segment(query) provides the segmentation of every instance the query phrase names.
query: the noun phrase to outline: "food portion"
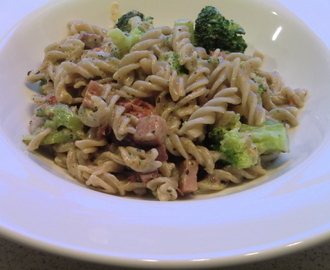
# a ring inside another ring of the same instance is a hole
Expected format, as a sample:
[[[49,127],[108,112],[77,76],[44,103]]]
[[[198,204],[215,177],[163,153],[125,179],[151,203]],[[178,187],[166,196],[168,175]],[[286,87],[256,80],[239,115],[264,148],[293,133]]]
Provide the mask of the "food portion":
[[[205,6],[200,12],[195,22],[194,35],[196,45],[204,48],[209,53],[219,48],[223,51],[235,52],[239,52],[244,53],[247,45],[243,37],[245,34],[245,32],[241,25],[231,20],[226,19],[215,7],[211,6]]]
[[[151,194],[161,201],[175,200],[181,197],[222,190],[230,186],[254,179],[266,173],[265,167],[281,153],[289,152],[288,128],[298,125],[297,115],[304,102],[307,93],[306,89],[293,89],[284,85],[278,73],[274,71],[270,72],[262,70],[263,54],[257,51],[251,55],[245,54],[247,44],[243,37],[245,32],[241,25],[224,17],[215,7],[206,6],[192,19],[179,18],[172,23],[173,27],[154,25],[153,18],[135,10],[119,16],[111,30],[93,25],[85,21],[72,21],[68,23],[68,36],[47,46],[44,51],[45,56],[39,68],[28,72],[27,81],[38,84],[41,92],[32,97],[37,106],[29,124],[30,134],[22,137],[31,152],[43,147],[53,153],[55,163],[66,169],[71,176],[93,189],[116,195],[135,194],[139,196]],[[111,14],[118,14],[117,10]]]

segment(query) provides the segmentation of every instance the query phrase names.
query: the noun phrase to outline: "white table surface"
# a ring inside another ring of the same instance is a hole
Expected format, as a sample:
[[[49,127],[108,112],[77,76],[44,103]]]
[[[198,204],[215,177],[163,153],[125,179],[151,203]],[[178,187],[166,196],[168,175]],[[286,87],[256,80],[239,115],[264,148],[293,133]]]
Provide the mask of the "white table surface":
[[[82,270],[86,269],[91,270],[99,270],[104,269],[111,270],[124,269],[115,267],[105,266],[63,257],[43,251],[36,250],[30,247],[23,246],[19,243],[15,243],[10,240],[0,237],[0,270],[12,269],[33,270],[45,269],[50,270],[61,269]],[[315,270],[322,269],[330,269],[330,241],[297,253],[278,258],[252,264],[225,268],[231,270],[260,270],[283,269],[295,270],[298,269],[311,269]],[[330,34],[329,25],[330,19],[328,14],[330,10],[330,0],[316,0],[312,1],[290,0],[277,0],[294,12],[309,25],[314,32],[323,40],[326,45],[330,48]],[[17,22],[23,17],[48,0],[36,0],[26,1],[14,0],[8,1],[0,0],[0,7],[1,13],[0,20],[0,38]]]

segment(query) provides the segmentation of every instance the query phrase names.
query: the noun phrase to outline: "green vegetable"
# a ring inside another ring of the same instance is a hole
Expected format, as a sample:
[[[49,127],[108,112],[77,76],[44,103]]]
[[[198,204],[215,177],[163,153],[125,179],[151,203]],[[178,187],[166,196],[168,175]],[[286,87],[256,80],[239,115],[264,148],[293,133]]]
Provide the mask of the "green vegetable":
[[[211,6],[206,6],[199,13],[195,22],[195,28],[194,32],[195,38],[195,45],[205,48],[207,52],[213,51],[219,48],[223,51],[234,52],[239,52],[243,53],[247,47],[246,43],[242,36],[246,33],[243,28],[237,23],[232,20],[227,20],[215,7]]]
[[[131,32],[132,28],[132,23],[131,25],[130,19],[134,18],[135,17],[139,17],[139,20],[142,22],[146,22],[152,25],[153,21],[153,18],[151,17],[144,17],[146,16],[142,13],[136,10],[132,10],[123,15],[118,19],[115,26],[124,32]],[[146,31],[142,29],[140,29],[143,31]]]
[[[58,104],[54,106],[44,105],[38,108],[36,114],[37,117],[47,117],[43,127],[44,129],[48,128],[52,129],[51,133],[46,136],[40,144],[46,144],[63,143],[72,139],[79,139],[84,135],[83,130],[84,125],[79,118],[77,114],[70,110],[68,106],[63,104]]]
[[[217,151],[220,149],[220,142],[223,140],[224,136],[228,131],[241,127],[240,116],[239,114],[234,114],[231,120],[224,126],[219,126],[213,129],[209,134],[207,139],[210,145],[210,148]]]
[[[260,155],[278,152],[289,152],[289,139],[287,131],[284,125],[271,122],[266,122],[264,126],[259,127],[242,124],[238,127],[234,127],[233,129],[228,129],[225,127],[215,127],[209,134],[209,138],[211,141],[210,149],[223,153],[225,157],[224,160],[233,166],[239,169],[248,168],[256,164]]]
[[[140,41],[144,33],[153,28],[153,17],[146,17],[141,13],[135,10],[134,10],[125,14],[119,18],[116,24],[116,28],[109,30],[107,34],[112,40],[116,48],[115,50],[113,47],[114,56],[120,58],[127,54],[134,45]]]
[[[41,145],[49,145],[57,143],[64,143],[70,140],[76,139],[80,138],[71,130],[64,128],[62,129],[53,131],[50,133],[42,140]]]
[[[256,146],[248,136],[239,132],[238,129],[234,129],[224,134],[224,138],[220,143],[220,151],[225,154],[226,160],[229,163],[234,167],[241,169],[248,168],[256,164],[258,160],[258,151]]]
[[[246,125],[242,125],[239,130],[240,133],[243,133],[250,137],[253,142],[257,145],[259,155],[262,154],[267,154],[275,152],[289,152],[289,138],[288,133],[286,127],[282,124],[278,124],[268,121],[267,121],[264,126],[258,127]]]
[[[54,129],[55,129],[61,126],[64,126],[72,130],[80,130],[83,128],[83,124],[80,120],[77,114],[76,114],[71,110],[70,110],[68,106],[64,104],[59,104],[52,106],[44,105],[38,108],[36,114],[36,116],[41,117],[45,117],[45,116],[50,118],[50,120],[46,121],[45,128],[50,127]]]
[[[176,70],[179,75],[186,74],[190,73],[189,72],[185,67],[180,65],[179,60],[179,54],[172,51],[168,51],[170,52],[165,52],[160,54],[158,61],[163,61],[168,62],[173,70]]]
[[[262,104],[262,94],[266,92],[267,92],[267,90],[263,84],[262,83],[263,78],[257,76],[256,79],[252,79],[254,78],[250,79],[258,85],[257,97],[259,105],[260,104]]]
[[[47,84],[48,83],[46,78],[42,78],[39,83],[39,91],[40,89],[41,93],[44,93],[43,86]]]
[[[108,36],[111,38],[118,50],[114,56],[118,56],[118,58],[122,58],[125,54],[129,53],[130,49],[137,43],[138,43],[143,33],[139,30],[135,29],[128,35],[118,28],[111,29],[113,30],[108,31]]]
[[[193,43],[195,42],[194,31],[194,22],[192,20],[188,19],[179,19],[174,22],[174,26],[187,26],[188,28],[188,30],[190,34],[190,39],[191,43],[195,44]]]

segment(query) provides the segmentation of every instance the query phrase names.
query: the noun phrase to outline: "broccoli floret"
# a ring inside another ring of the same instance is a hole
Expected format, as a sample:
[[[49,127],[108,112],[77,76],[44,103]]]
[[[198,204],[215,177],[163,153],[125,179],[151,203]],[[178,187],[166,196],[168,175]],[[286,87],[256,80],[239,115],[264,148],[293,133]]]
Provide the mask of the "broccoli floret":
[[[199,13],[195,22],[195,28],[194,32],[195,36],[195,46],[199,46],[205,48],[207,52],[213,51],[219,48],[223,51],[234,52],[239,52],[243,53],[247,47],[246,43],[242,36],[246,33],[243,28],[237,23],[232,20],[227,20],[215,7],[211,6],[206,6]]]
[[[61,126],[64,126],[72,130],[80,130],[83,128],[83,124],[80,120],[78,115],[71,111],[67,105],[62,104],[58,104],[53,106],[45,105],[42,106],[37,109],[36,116],[41,117],[47,117],[51,120],[51,124],[45,124],[47,128],[48,127],[55,129]]]
[[[114,28],[108,31],[107,35],[111,38],[117,50],[115,50],[114,56],[120,58],[127,54],[134,45],[140,41],[144,33],[153,28],[153,17],[146,17],[140,12],[134,10],[125,14],[119,18]]]
[[[144,18],[144,14],[136,10],[132,10],[123,15],[118,19],[116,23],[116,27],[123,31],[124,32],[129,32],[133,29],[131,29],[131,25],[129,24],[129,20],[132,18],[137,16],[141,18],[142,19]]]
[[[43,86],[47,84],[48,82],[46,78],[42,78],[39,83],[39,88],[40,92],[44,94],[45,93],[43,89]]]
[[[181,75],[183,74],[187,74],[189,73],[187,69],[179,64],[179,54],[172,51],[168,51],[170,52],[164,52],[160,54],[158,61],[164,62],[162,61],[164,61],[169,63],[172,69],[177,71],[177,74]]]
[[[146,16],[142,13],[136,10],[132,10],[123,15],[118,19],[115,26],[124,32],[129,32],[132,30],[132,26],[130,20],[131,19],[135,17],[139,17],[139,21],[145,21],[151,23],[152,23],[153,19],[152,17],[144,17]]]
[[[239,132],[239,129],[234,129],[225,133],[223,139],[220,143],[220,151],[225,154],[226,160],[229,163],[234,167],[241,169],[248,168],[256,164],[258,160],[258,152],[257,147],[247,135]]]
[[[41,145],[47,145],[57,143],[63,143],[71,139],[79,139],[84,135],[83,130],[84,125],[79,118],[79,116],[69,109],[67,105],[62,104],[58,104],[53,106],[45,105],[42,106],[37,109],[36,116],[41,117],[48,117],[44,124],[43,128],[50,128],[53,130],[42,140]]]
[[[266,122],[265,125],[259,127],[242,124],[238,127],[229,130],[224,127],[215,127],[209,134],[209,139],[213,142],[210,147],[213,150],[221,152],[225,156],[224,160],[233,166],[239,169],[248,168],[256,164],[260,155],[278,152],[289,152],[289,139],[287,130],[283,124],[278,124],[271,122]]]
[[[210,142],[210,147],[211,149],[216,151],[220,151],[221,141],[224,139],[224,135],[229,131],[224,127],[216,127],[208,134],[208,138]]]
[[[225,125],[223,126],[219,126],[215,128],[208,134],[208,138],[207,139],[208,143],[212,149],[216,150],[220,149],[220,142],[224,139],[224,135],[229,131],[238,128],[240,128],[242,124],[240,121],[240,115],[238,114],[233,114],[230,121]]]

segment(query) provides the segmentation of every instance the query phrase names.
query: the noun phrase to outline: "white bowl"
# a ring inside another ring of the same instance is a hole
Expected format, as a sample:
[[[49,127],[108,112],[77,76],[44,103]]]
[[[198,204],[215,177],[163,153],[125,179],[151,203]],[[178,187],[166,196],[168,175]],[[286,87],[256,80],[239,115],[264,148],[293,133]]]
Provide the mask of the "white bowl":
[[[206,195],[183,201],[167,202],[136,200],[103,194],[83,187],[54,165],[51,160],[28,152],[22,141],[22,134],[26,134],[29,119],[32,114],[31,91],[25,84],[26,73],[40,64],[45,46],[66,36],[66,22],[70,20],[86,20],[94,24],[106,27],[110,25],[109,12],[109,1],[74,0],[60,1],[52,0],[30,14],[9,31],[0,44],[0,82],[2,94],[0,101],[0,187],[2,207],[0,214],[0,233],[10,238],[32,246],[62,255],[100,263],[124,266],[163,268],[168,267],[204,268],[210,266],[224,266],[266,259],[299,250],[329,238],[330,226],[330,217],[326,215],[330,206],[329,128],[330,120],[329,112],[330,96],[327,92],[330,81],[329,50],[309,28],[291,12],[274,0],[256,0],[154,1],[150,0],[118,1],[123,12],[135,9],[155,17],[155,25],[171,25],[174,20],[182,17],[194,19],[204,5],[215,5],[228,18],[241,22],[247,33],[248,53],[259,50],[266,55],[265,70],[278,70],[287,86],[307,88],[309,92],[306,106],[299,116],[300,124],[291,134],[291,153],[283,156],[272,165],[267,176],[221,193]]]

